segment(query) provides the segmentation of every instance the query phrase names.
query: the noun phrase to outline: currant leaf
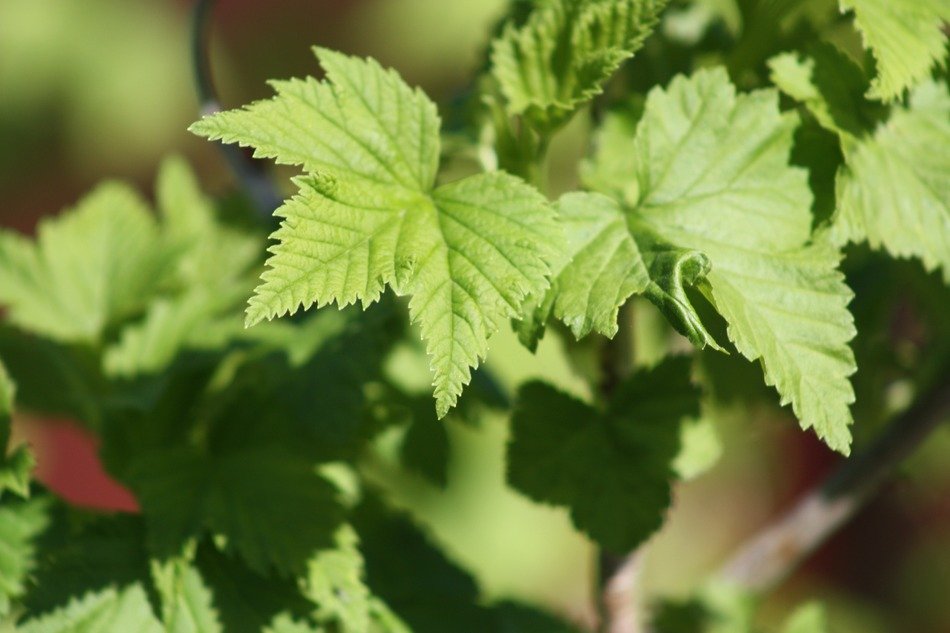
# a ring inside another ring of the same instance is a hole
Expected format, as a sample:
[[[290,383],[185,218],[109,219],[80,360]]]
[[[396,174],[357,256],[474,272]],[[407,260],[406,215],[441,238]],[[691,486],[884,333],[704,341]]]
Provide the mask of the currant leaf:
[[[542,195],[518,179],[503,173],[490,173],[435,187],[439,148],[439,123],[434,104],[419,91],[410,89],[395,72],[384,70],[374,61],[348,57],[323,49],[316,50],[329,79],[274,82],[277,96],[241,110],[213,115],[191,126],[197,134],[255,147],[258,155],[301,166],[310,174],[295,180],[300,192],[276,212],[283,219],[262,282],[249,302],[247,325],[309,307],[334,302],[342,306],[358,301],[366,305],[377,300],[387,285],[401,295],[411,294],[410,315],[419,324],[432,362],[437,413],[441,417],[453,406],[488,347],[488,339],[504,319],[520,317],[524,298],[547,287],[548,263],[561,237],[553,214]]]
[[[541,382],[531,382],[521,388],[512,421],[512,436],[508,448],[508,480],[512,486],[538,501],[568,506],[575,525],[609,551],[624,552],[632,550],[659,527],[670,501],[670,485],[675,476],[672,464],[678,453],[681,424],[698,415],[699,390],[690,384],[688,358],[669,358],[655,368],[638,371],[624,382],[604,412]]]
[[[805,172],[788,164],[796,120],[793,114],[779,114],[776,92],[767,90],[737,96],[724,70],[716,69],[674,79],[668,88],[651,90],[634,135],[615,135],[623,126],[604,127],[610,136],[587,168],[587,183],[620,201],[634,233],[642,226],[671,245],[704,254],[710,265],[700,288],[726,320],[728,336],[746,358],[761,360],[767,384],[776,386],[784,404],[790,402],[803,428],[813,428],[831,447],[845,453],[849,451],[851,415],[848,407],[855,397],[848,378],[856,368],[848,343],[856,332],[847,305],[852,295],[837,269],[840,256],[825,235],[812,237],[811,195]],[[620,154],[627,170],[618,170],[615,161]]]
[[[604,83],[619,67],[639,49],[658,21],[667,0],[553,0],[538,4],[523,25],[508,24],[500,37],[493,42],[491,51],[492,71],[507,101],[507,111],[515,116],[523,114],[540,127],[550,129],[563,123],[584,103],[602,92]]]

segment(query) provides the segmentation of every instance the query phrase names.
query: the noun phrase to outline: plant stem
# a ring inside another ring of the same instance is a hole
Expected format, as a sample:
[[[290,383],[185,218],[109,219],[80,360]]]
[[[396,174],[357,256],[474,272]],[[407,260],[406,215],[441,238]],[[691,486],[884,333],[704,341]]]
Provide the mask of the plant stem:
[[[600,629],[606,633],[639,633],[641,629],[640,612],[638,601],[640,572],[642,565],[642,552],[638,550],[631,553],[620,553],[600,551],[598,557],[599,571],[598,576],[601,620]],[[621,383],[632,370],[634,364],[633,315],[633,304],[629,302],[620,309],[618,316],[618,331],[613,339],[606,341],[601,352],[601,378],[598,391],[604,403],[611,398]]]
[[[206,116],[220,111],[221,107],[213,79],[210,60],[210,36],[215,0],[195,0],[192,16],[192,27],[190,44],[192,63],[201,116]],[[235,177],[253,202],[260,215],[271,221],[273,212],[281,203],[282,198],[276,190],[266,173],[263,172],[259,164],[240,148],[232,145],[218,144],[219,148]]]
[[[923,393],[909,409],[892,421],[878,437],[860,453],[846,462],[819,487],[806,495],[788,512],[754,536],[722,567],[718,575],[721,580],[761,594],[776,586],[831,535],[851,519],[902,461],[910,455],[950,414],[950,380],[945,379],[934,387]],[[943,376],[950,376],[949,366]]]

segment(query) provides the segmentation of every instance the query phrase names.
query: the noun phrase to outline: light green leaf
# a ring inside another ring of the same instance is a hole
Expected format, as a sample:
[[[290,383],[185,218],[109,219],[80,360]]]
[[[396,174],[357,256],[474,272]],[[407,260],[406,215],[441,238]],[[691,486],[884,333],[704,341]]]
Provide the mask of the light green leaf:
[[[837,269],[840,256],[824,236],[811,237],[811,196],[805,171],[788,165],[796,121],[794,115],[779,113],[776,92],[765,90],[737,96],[723,69],[700,71],[690,78],[676,77],[667,89],[652,90],[635,135],[602,143],[610,152],[597,155],[587,170],[587,182],[622,202],[634,233],[645,227],[671,246],[704,254],[711,266],[701,288],[727,322],[729,337],[745,357],[762,362],[766,382],[776,387],[784,404],[790,402],[803,428],[812,428],[834,449],[848,453],[853,393],[848,377],[856,369],[848,341],[855,335],[853,320],[846,307],[852,295]],[[611,166],[610,158],[625,147],[630,171],[624,175]]]
[[[23,444],[15,448],[11,451],[9,447],[15,387],[8,374],[4,365],[0,361],[0,500],[5,491],[9,490],[24,498],[29,496],[29,486],[32,473],[35,466],[35,457],[27,445]]]
[[[145,591],[141,585],[136,584],[122,589],[109,588],[74,599],[67,605],[50,613],[30,620],[19,625],[17,630],[23,633],[94,633],[126,631],[141,633],[163,633],[163,627],[153,613]]]
[[[162,611],[162,620],[166,633],[215,633],[223,630],[213,603],[213,596],[198,570],[186,556],[161,561],[153,560],[151,564],[154,583],[161,599]]]
[[[73,209],[41,222],[35,242],[13,232],[0,231],[0,304],[8,308],[7,318],[24,329],[62,341],[98,342],[106,328],[138,312],[171,279],[176,261],[176,247],[161,238],[158,225],[139,196],[127,186],[119,183],[105,183],[89,194]]]
[[[162,220],[162,230],[185,250],[180,257],[178,269],[187,291],[207,290],[201,286],[215,286],[214,290],[220,293],[222,289],[231,290],[238,286],[243,292],[251,282],[250,275],[258,263],[263,242],[257,234],[247,233],[228,226],[217,217],[214,202],[202,193],[196,177],[187,162],[176,156],[163,161],[155,185],[158,210]]]
[[[343,525],[335,535],[336,548],[319,551],[308,563],[308,571],[303,583],[303,594],[317,606],[314,616],[318,622],[329,625],[332,629],[350,633],[372,632],[377,633],[408,633],[408,628],[377,598],[371,594],[364,581],[364,562],[358,547],[358,537],[350,525]]]
[[[564,321],[578,339],[595,330],[611,338],[616,334],[619,308],[634,294],[645,294],[667,317],[673,326],[700,348],[710,345],[716,349],[721,349],[704,327],[685,293],[685,287],[702,283],[710,267],[708,258],[700,252],[677,248],[666,243],[648,227],[639,225],[610,197],[594,193],[570,193],[560,198],[557,208],[569,242],[552,271],[552,286],[527,322],[542,326],[549,313]]]
[[[264,629],[264,633],[323,633],[324,629],[315,627],[309,623],[302,622],[295,620],[288,614],[280,614]]]
[[[103,358],[103,367],[109,377],[127,377],[157,373],[171,363],[179,353],[186,349],[203,350],[218,348],[242,333],[240,314],[234,315],[234,308],[239,306],[246,294],[243,290],[229,290],[225,287],[209,288],[198,286],[181,296],[171,299],[156,299],[150,306],[143,321],[125,327],[118,341],[106,349]]]
[[[544,197],[518,179],[502,173],[477,175],[433,189],[438,164],[439,122],[433,103],[374,62],[316,49],[329,80],[321,82],[312,79],[273,83],[278,96],[240,110],[213,115],[193,125],[192,130],[207,137],[254,146],[258,155],[301,166],[311,174],[296,180],[300,192],[276,212],[284,220],[273,238],[278,241],[246,314],[249,325],[317,304],[373,303],[388,284],[400,295],[411,294],[410,315],[419,323],[431,361],[439,417],[453,407],[473,368],[487,352],[487,340],[505,318],[520,317],[524,296],[540,293],[547,285],[548,264],[561,236]]]
[[[29,574],[36,568],[34,539],[45,530],[49,523],[49,499],[37,499],[26,501],[6,502],[0,508],[0,617],[10,613],[11,601],[22,597],[26,590],[25,584]]]
[[[370,627],[370,593],[363,581],[363,561],[357,546],[358,538],[350,526],[344,524],[335,535],[336,548],[319,551],[308,563],[308,571],[304,581],[304,594],[317,605],[316,618],[322,622],[333,622],[347,631],[367,631]]]
[[[183,288],[179,295],[157,299],[150,304],[144,319],[124,328],[118,341],[107,349],[104,356],[104,367],[108,375],[126,377],[156,372],[166,366],[184,349],[206,349],[219,347],[242,332],[241,322],[234,314],[256,282],[250,272],[256,268],[263,242],[258,236],[229,228],[217,219],[213,203],[201,191],[195,176],[186,162],[173,156],[162,164],[156,183],[157,206],[161,215],[163,233],[181,249],[176,269]]]
[[[690,384],[688,358],[678,357],[668,359],[653,369],[637,371],[623,383],[604,412],[540,382],[531,382],[521,388],[512,421],[512,436],[508,448],[508,480],[512,486],[538,501],[568,506],[575,525],[611,552],[631,551],[661,525],[664,513],[670,502],[670,486],[674,473],[671,465],[679,449],[680,426],[683,422],[698,415],[699,390]]]
[[[277,94],[275,98],[257,102],[241,110],[219,113],[205,118],[191,126],[191,132],[207,137],[254,148],[256,157],[275,159],[279,164],[300,165],[309,173],[323,173],[416,192],[431,190],[437,172],[439,152],[439,120],[435,105],[421,92],[406,85],[395,71],[383,69],[375,60],[350,57],[318,47],[315,52],[328,77],[326,82],[312,78],[270,82]]]
[[[336,499],[335,490],[326,480],[318,476],[311,463],[282,450],[261,447],[219,455],[201,454],[191,449],[174,449],[155,452],[135,462],[129,478],[143,509],[149,528],[149,545],[157,556],[175,555],[188,540],[207,531],[223,540],[227,549],[239,553],[252,569],[266,573],[273,567],[282,573],[301,574],[310,556],[317,550],[330,544],[333,532],[341,519],[341,509]]]
[[[854,10],[855,25],[862,34],[865,47],[870,49],[877,61],[878,76],[871,85],[868,95],[886,101],[896,100],[908,87],[913,87],[928,76],[935,63],[941,63],[946,53],[946,36],[942,29],[942,21],[950,21],[950,4],[943,0],[840,0],[839,5],[842,11]]]
[[[553,128],[565,122],[585,102],[602,92],[603,85],[619,66],[639,49],[658,21],[667,0],[552,0],[538,4],[522,27],[509,23],[500,37],[493,42],[491,51],[492,71],[507,102],[507,111],[514,115],[524,114],[539,127]]]
[[[814,47],[806,58],[794,53],[783,53],[768,61],[772,80],[780,90],[806,106],[824,128],[842,136],[843,140],[849,142],[872,132],[878,123],[884,118],[887,108],[880,103],[867,101],[864,96],[869,88],[869,81],[859,66],[844,53],[830,44],[822,44]]]
[[[837,184],[838,212],[832,229],[838,243],[867,241],[873,249],[883,248],[896,257],[913,257],[921,260],[928,272],[942,267],[944,280],[950,284],[950,149],[950,96],[946,84],[927,82],[912,91],[908,106],[896,106],[889,120],[872,137],[858,144],[848,153],[846,166],[839,172]]]
[[[826,633],[829,629],[825,610],[821,604],[812,602],[804,605],[796,609],[786,621],[782,629],[782,633]]]

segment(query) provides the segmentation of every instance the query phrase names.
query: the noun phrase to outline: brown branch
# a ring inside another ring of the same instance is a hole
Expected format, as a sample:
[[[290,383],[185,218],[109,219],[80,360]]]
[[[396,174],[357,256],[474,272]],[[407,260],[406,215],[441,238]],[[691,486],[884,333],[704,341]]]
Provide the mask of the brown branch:
[[[950,380],[945,380],[924,393],[911,407],[889,424],[881,434],[860,453],[852,458],[815,490],[805,495],[793,508],[748,541],[721,569],[717,578],[761,594],[775,587],[830,536],[850,520],[904,459],[914,452],[923,442],[950,414]],[[949,368],[943,375],[950,376]]]
[[[599,567],[600,609],[601,618],[600,629],[606,633],[640,633],[642,613],[639,596],[640,574],[642,566],[642,552],[638,550],[631,553],[621,553],[601,551],[598,558]],[[618,333],[612,340],[606,341],[601,352],[601,378],[598,390],[603,401],[608,401],[622,382],[632,370],[634,362],[633,319],[633,305],[628,302],[618,312]]]

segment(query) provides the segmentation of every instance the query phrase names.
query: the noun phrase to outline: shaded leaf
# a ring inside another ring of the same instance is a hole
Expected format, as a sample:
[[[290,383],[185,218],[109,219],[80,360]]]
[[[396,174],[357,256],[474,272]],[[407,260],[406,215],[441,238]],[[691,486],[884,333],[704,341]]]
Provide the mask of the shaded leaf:
[[[531,382],[521,388],[512,421],[512,436],[508,448],[508,481],[513,487],[537,501],[568,506],[574,524],[610,552],[631,551],[660,526],[670,501],[670,487],[674,474],[672,463],[679,449],[680,428],[684,420],[697,416],[699,391],[690,384],[688,358],[669,358],[655,368],[636,372],[623,383],[605,410],[601,411],[544,383]]]

